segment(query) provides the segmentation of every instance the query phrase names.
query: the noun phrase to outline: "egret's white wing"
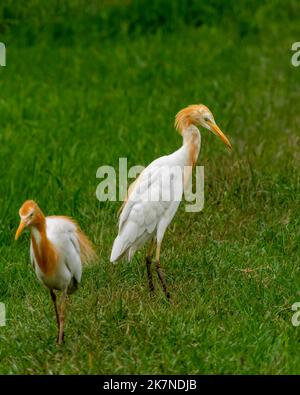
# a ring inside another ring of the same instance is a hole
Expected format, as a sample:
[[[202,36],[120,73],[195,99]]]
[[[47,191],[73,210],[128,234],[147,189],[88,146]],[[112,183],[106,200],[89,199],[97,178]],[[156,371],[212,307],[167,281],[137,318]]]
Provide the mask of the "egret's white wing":
[[[65,237],[69,239],[66,242],[68,246],[66,255],[66,262],[65,260],[66,265],[73,276],[76,279],[77,283],[80,283],[81,279],[82,272],[82,268],[79,243],[77,236],[77,234],[73,232],[69,232],[67,236]]]
[[[82,268],[80,253],[80,248],[79,244],[76,224],[71,221],[68,218],[51,216],[46,218],[47,236],[49,240],[53,243],[59,254],[59,257],[66,266],[72,275],[79,284],[81,280]]]
[[[166,160],[167,156],[155,161],[145,169],[139,178],[139,182],[134,187],[120,216],[119,229],[119,233],[114,243],[111,255],[111,261],[114,262],[120,259],[127,251],[129,260],[133,256],[134,252],[149,239],[153,236],[154,232],[158,229],[160,229],[161,238],[165,230],[175,214],[182,197],[183,183],[182,168],[173,168]]]
[[[159,177],[161,172],[161,168],[167,168],[170,166],[171,160],[170,160],[174,154],[169,155],[161,157],[155,160],[148,165],[139,176],[132,188],[122,211],[119,218],[119,232],[120,232],[136,200],[139,200],[142,194],[144,198],[148,195],[150,190],[156,193],[155,188],[155,183],[157,183]]]

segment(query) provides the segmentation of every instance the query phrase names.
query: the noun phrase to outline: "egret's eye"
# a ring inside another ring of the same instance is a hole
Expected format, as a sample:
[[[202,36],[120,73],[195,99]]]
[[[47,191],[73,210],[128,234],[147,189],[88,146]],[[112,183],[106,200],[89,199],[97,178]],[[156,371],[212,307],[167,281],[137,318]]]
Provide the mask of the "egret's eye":
[[[30,213],[29,217],[30,219],[33,218],[34,212]]]
[[[204,118],[205,122],[210,122],[211,120],[207,117]]]

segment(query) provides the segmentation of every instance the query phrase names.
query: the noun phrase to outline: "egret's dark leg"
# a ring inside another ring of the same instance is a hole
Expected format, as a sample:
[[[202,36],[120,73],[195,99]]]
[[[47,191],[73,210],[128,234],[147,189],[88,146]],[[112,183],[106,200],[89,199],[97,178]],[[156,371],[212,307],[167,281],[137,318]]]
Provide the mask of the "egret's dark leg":
[[[152,274],[151,269],[152,258],[155,242],[153,239],[150,244],[150,246],[147,252],[146,261],[147,272],[148,280],[150,295],[153,296],[154,294],[154,286]]]
[[[60,322],[58,310],[56,300],[56,295],[52,289],[50,291],[51,298],[53,302],[55,310],[57,324],[58,330],[59,331],[60,326]]]
[[[60,312],[59,317],[60,321],[59,332],[58,340],[58,344],[60,344],[63,342],[64,338],[64,323],[65,305],[66,301],[67,289],[64,289],[62,293],[60,305]]]
[[[156,270],[160,281],[164,292],[167,299],[170,303],[172,303],[166,282],[164,273],[160,265],[160,247],[161,247],[160,243],[157,244],[156,257]]]

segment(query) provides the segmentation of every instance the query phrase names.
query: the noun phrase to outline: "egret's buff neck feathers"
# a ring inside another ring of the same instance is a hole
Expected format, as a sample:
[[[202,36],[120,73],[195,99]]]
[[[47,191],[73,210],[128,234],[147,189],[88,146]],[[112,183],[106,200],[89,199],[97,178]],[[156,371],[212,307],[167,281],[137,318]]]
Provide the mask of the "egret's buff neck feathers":
[[[49,276],[54,270],[56,266],[58,256],[56,250],[50,241],[48,240],[46,232],[46,219],[44,215],[41,210],[35,202],[31,200],[24,203],[19,212],[21,218],[25,218],[32,212],[34,212],[30,227],[32,246],[36,260],[38,264],[40,269],[44,274]]]
[[[208,110],[206,106],[202,105],[190,105],[177,113],[175,120],[175,128],[179,131],[183,138],[183,144],[187,144],[189,153],[188,166],[195,166],[197,161],[200,149],[201,139],[199,129],[195,126],[199,123],[197,117],[199,117],[199,109],[202,113],[202,111]]]
[[[195,165],[199,153],[200,147],[200,133],[198,127],[200,126],[210,131],[219,137],[230,149],[232,148],[231,143],[215,122],[213,115],[209,109],[203,104],[199,104],[197,105],[191,105],[185,108],[178,112],[175,119],[175,127],[180,133],[183,137],[183,144],[189,146],[189,160],[190,164]]]
[[[183,138],[183,144],[188,146],[188,161],[187,165],[190,166],[195,166],[199,155],[201,142],[201,138],[199,130],[196,126],[192,125],[191,125],[185,129],[184,130],[182,134]]]

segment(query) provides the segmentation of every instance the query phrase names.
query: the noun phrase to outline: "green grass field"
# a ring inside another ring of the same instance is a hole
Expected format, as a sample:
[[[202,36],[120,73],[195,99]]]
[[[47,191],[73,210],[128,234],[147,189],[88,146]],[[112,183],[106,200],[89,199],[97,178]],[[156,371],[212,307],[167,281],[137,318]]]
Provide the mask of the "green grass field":
[[[292,325],[292,304],[300,300],[299,208],[300,174],[300,69],[291,65],[291,44],[299,40],[299,1],[260,1],[242,2],[141,0],[92,2],[85,8],[81,0],[65,2],[59,7],[42,6],[36,1],[15,4],[7,0],[0,4],[0,41],[7,45],[7,67],[0,67],[0,151],[1,163],[0,202],[0,301],[6,304],[7,324],[0,328],[0,374],[185,374],[300,374],[300,328]],[[102,165],[118,166],[119,157],[128,157],[128,166],[146,165],[156,158],[171,152],[181,145],[181,139],[173,127],[175,113],[187,104],[204,102],[212,111],[218,124],[233,143],[232,153],[212,133],[202,130],[202,147],[198,164],[205,166],[205,207],[201,213],[185,213],[183,203],[164,237],[162,263],[175,305],[167,305],[161,290],[152,301],[148,294],[144,250],[138,253],[131,264],[123,263],[114,266],[108,263],[112,244],[117,232],[117,213],[121,202],[98,202],[95,193],[100,180],[96,178],[97,168]],[[29,262],[29,233],[15,243],[14,236],[19,220],[18,211],[23,201],[30,198],[36,200],[46,214],[62,214],[74,216],[96,245],[100,261],[85,267],[81,289],[71,297],[67,307],[65,344],[59,348],[56,344],[56,324],[49,292],[39,284]]]

